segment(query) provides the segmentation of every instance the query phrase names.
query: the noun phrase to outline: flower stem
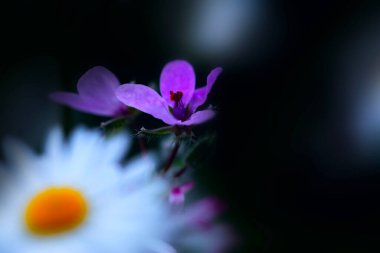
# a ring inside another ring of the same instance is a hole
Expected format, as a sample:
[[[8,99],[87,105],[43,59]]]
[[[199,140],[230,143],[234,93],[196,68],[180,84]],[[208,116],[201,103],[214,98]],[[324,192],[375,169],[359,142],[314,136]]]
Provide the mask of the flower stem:
[[[144,139],[144,136],[138,135],[137,134],[137,139],[140,150],[142,154],[142,155],[146,155],[147,151],[146,143]],[[136,129],[138,128],[137,122],[134,122],[133,124]]]
[[[142,155],[146,155],[147,152],[146,143],[143,136],[137,136],[139,147],[141,151]]]
[[[113,124],[124,123],[125,123],[126,117],[122,116],[122,117],[113,118],[107,121],[103,122],[101,122],[100,127],[101,128],[105,129],[109,126]]]
[[[180,142],[178,139],[175,141],[175,145],[168,158],[168,159],[165,164],[162,170],[163,173],[165,174],[170,168],[173,163],[176,156],[178,152],[180,146]]]

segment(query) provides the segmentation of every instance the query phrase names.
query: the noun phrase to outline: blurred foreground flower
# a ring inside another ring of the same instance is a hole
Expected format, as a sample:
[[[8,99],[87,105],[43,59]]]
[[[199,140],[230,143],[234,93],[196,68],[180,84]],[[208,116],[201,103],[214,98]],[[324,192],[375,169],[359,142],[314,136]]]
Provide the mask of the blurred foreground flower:
[[[128,114],[127,107],[120,102],[116,97],[115,93],[120,84],[118,80],[114,74],[105,68],[100,66],[97,66],[87,71],[78,81],[77,87],[79,94],[68,92],[58,92],[52,93],[50,97],[55,101],[81,111],[101,116],[118,117]]]
[[[119,164],[131,141],[125,134],[119,134],[106,140],[99,132],[78,128],[73,134],[68,142],[64,142],[62,132],[56,129],[51,132],[45,147],[45,154],[41,156],[35,154],[27,147],[16,141],[8,141],[5,145],[5,153],[10,170],[0,170],[0,252],[15,253],[57,253],[61,252],[82,253],[124,252],[137,253],[169,253],[180,252],[184,249],[200,252],[221,252],[230,244],[230,237],[227,227],[214,225],[214,218],[220,209],[214,199],[205,199],[179,210],[170,204],[169,198],[172,187],[169,181],[155,172],[156,160],[152,154],[136,158],[126,166]]]
[[[207,78],[207,83],[205,87],[195,89],[195,74],[191,64],[183,60],[176,60],[166,64],[161,74],[160,81],[160,86],[161,96],[151,88],[144,85],[136,84],[125,84],[120,86],[116,92],[116,95],[120,101],[128,106],[133,107],[141,111],[149,114],[156,118],[160,119],[169,125],[193,125],[202,123],[212,118],[215,114],[213,110],[209,109],[198,111],[195,110],[205,103],[208,94],[217,78],[222,71],[222,68],[216,68],[211,71]]]

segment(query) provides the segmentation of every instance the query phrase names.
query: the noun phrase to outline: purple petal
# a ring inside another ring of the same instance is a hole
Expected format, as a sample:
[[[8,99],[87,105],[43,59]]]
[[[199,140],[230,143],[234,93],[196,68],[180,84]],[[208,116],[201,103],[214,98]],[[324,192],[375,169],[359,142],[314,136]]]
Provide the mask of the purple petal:
[[[162,71],[160,79],[160,90],[163,97],[168,104],[172,105],[173,101],[170,98],[170,91],[176,92],[181,91],[183,94],[182,101],[186,106],[192,97],[195,87],[195,74],[192,65],[186,61],[182,60],[177,60],[169,62],[165,65]]]
[[[213,86],[218,76],[219,76],[223,69],[221,67],[217,67],[211,71],[207,77],[207,83],[205,87],[202,87],[195,90],[192,98],[190,103],[191,107],[191,110],[194,111],[200,106],[206,102],[207,98],[207,97]]]
[[[51,94],[50,93],[50,98],[56,102],[63,104],[77,110],[84,112],[95,114],[101,116],[116,116],[117,112],[114,107],[107,107],[100,103],[96,103],[96,101],[85,100],[80,96],[78,94],[66,92],[55,92]]]
[[[192,205],[188,208],[187,219],[187,223],[191,225],[194,225],[198,227],[206,226],[212,223],[213,219],[222,211],[225,209],[224,204],[221,202],[216,198],[212,197],[208,197],[208,198],[203,199]]]
[[[116,97],[123,103],[128,106],[133,107],[141,111],[151,115],[156,118],[160,119],[166,123],[170,125],[175,125],[178,121],[172,115],[169,111],[166,103],[164,99],[155,91],[149,87],[144,85],[138,84],[124,84],[119,87],[116,92]]]
[[[194,187],[194,182],[190,181],[190,182],[185,183],[178,187],[180,188],[182,192],[186,193]]]
[[[208,92],[206,86],[204,87],[199,88],[194,91],[193,96],[190,102],[190,111],[193,112],[201,105],[204,104],[207,99]]]
[[[194,125],[202,123],[214,117],[215,116],[215,112],[214,111],[210,109],[206,109],[206,110],[199,111],[193,114],[192,115],[189,120],[181,122],[180,121],[180,125]]]
[[[210,92],[211,89],[216,80],[220,74],[223,70],[221,67],[216,67],[218,68],[213,69],[209,74],[207,77],[207,86],[206,84],[207,89],[207,93]]]
[[[121,103],[117,99],[115,95],[116,90],[120,84],[118,80],[114,74],[105,68],[100,66],[97,66],[92,68],[82,75],[78,82],[77,87],[78,91],[80,95],[84,100],[97,102],[98,103],[102,103],[105,107],[114,108],[120,107]]]

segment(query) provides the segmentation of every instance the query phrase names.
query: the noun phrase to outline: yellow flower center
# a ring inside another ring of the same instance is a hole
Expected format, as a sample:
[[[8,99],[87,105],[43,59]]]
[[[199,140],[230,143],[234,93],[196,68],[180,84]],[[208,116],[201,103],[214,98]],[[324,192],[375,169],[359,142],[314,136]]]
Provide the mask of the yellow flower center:
[[[31,199],[26,208],[25,213],[25,222],[27,227],[33,234],[45,236],[53,235],[71,230],[79,226],[85,219],[88,210],[86,200],[82,194],[82,193],[75,189],[68,187],[59,187],[61,188],[51,187],[40,192]]]

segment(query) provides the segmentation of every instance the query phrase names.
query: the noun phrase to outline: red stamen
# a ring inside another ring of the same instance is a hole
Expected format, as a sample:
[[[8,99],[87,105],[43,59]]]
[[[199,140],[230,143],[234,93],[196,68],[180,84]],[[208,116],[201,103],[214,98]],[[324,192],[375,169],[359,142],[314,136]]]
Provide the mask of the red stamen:
[[[173,91],[170,91],[170,100],[177,102],[177,103],[181,100],[183,96],[183,92],[179,91],[178,91],[174,93]]]
[[[182,99],[183,95],[183,92],[179,91],[178,90],[177,95],[178,101]]]
[[[172,91],[170,91],[170,100],[175,101],[175,93]]]

